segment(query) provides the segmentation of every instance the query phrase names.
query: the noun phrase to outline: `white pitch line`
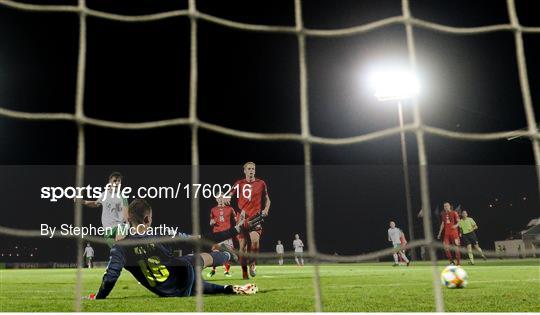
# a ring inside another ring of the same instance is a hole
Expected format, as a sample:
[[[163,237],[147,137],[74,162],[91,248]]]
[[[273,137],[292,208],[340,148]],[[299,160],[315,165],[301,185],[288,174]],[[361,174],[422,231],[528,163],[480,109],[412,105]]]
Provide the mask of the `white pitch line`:
[[[418,283],[393,283],[391,284],[368,284],[346,285],[332,285],[326,284],[325,283],[324,288],[331,287],[341,287],[339,288],[346,287],[352,288],[357,287],[381,287],[404,286],[418,286]],[[504,280],[479,280],[471,282],[474,283],[490,283],[511,282],[539,282],[540,284],[540,279],[527,279],[523,280],[513,279],[508,279]]]

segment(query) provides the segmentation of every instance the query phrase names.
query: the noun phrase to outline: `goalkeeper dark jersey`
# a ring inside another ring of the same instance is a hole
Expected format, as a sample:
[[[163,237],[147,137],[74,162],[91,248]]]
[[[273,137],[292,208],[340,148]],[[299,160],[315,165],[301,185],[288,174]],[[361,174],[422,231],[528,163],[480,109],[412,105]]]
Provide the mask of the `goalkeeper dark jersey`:
[[[110,259],[98,293],[96,299],[103,299],[107,297],[113,288],[120,275],[123,268],[130,272],[137,280],[138,282],[149,290],[161,297],[169,297],[190,296],[194,291],[195,278],[194,263],[194,257],[190,256],[174,257],[171,247],[158,243],[154,243],[135,245],[123,245],[128,240],[147,240],[156,237],[145,235],[127,236],[124,240],[118,241],[110,250]],[[209,235],[205,235],[204,238],[218,242],[231,238],[238,234],[236,228],[232,228],[226,231]]]

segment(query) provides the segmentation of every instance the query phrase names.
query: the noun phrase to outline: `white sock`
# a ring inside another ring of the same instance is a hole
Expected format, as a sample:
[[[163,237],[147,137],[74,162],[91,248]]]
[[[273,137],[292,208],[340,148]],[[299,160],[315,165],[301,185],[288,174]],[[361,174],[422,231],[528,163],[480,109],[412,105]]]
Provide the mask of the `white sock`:
[[[398,264],[398,257],[397,253],[394,253],[393,256],[395,263]]]

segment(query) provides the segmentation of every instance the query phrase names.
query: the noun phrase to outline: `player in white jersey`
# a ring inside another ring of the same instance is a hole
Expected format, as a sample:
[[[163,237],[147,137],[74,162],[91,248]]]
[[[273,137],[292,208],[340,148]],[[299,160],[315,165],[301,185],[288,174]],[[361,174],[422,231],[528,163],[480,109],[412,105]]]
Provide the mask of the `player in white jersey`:
[[[398,256],[409,266],[410,262],[406,256],[404,252],[401,247],[401,241],[403,233],[400,229],[396,227],[396,225],[394,221],[390,221],[390,224],[389,222],[390,227],[388,230],[388,239],[392,244],[394,249],[396,250],[393,255],[394,261],[395,262],[393,266],[397,266],[399,265]]]
[[[84,251],[83,255],[86,259],[86,262],[89,269],[93,267],[93,263],[94,251],[92,247],[91,248],[90,243],[87,243],[87,245]]]
[[[276,252],[278,257],[278,261],[279,265],[283,265],[283,261],[284,249],[283,245],[279,239],[277,242],[276,248]]]
[[[94,208],[102,207],[102,214],[101,218],[103,227],[108,229],[105,238],[109,247],[113,246],[116,240],[123,238],[123,236],[118,234],[118,229],[119,225],[124,225],[127,221],[127,210],[128,202],[118,194],[118,190],[116,190],[112,193],[113,188],[120,187],[122,179],[122,175],[118,172],[113,172],[109,177],[108,183],[110,184],[107,189],[97,200],[82,200],[82,204],[89,207]]]
[[[295,260],[298,266],[303,266],[304,264],[303,253],[303,249],[304,245],[302,241],[299,236],[299,234],[295,234],[295,241],[294,239],[293,244],[295,255]]]

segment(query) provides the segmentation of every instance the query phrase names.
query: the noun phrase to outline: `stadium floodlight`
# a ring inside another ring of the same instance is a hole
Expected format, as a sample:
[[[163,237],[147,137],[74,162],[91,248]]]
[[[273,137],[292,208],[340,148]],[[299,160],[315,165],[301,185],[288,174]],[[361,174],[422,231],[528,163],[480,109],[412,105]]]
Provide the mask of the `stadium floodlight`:
[[[379,101],[402,100],[411,98],[419,94],[420,86],[418,79],[411,71],[384,71],[375,73],[372,77],[372,82],[375,88],[375,96]]]
[[[402,101],[417,96],[420,91],[420,86],[419,81],[412,71],[400,70],[392,70],[390,71],[382,71],[374,73],[371,77],[371,82],[375,90],[375,97],[380,101],[397,101],[398,105],[399,123],[401,130],[401,145],[403,169],[404,180],[406,200],[407,216],[409,237],[414,240],[414,232],[412,212],[412,207],[408,167],[407,149],[404,128],[403,110]],[[416,253],[413,249],[412,256],[413,260],[416,260]]]

